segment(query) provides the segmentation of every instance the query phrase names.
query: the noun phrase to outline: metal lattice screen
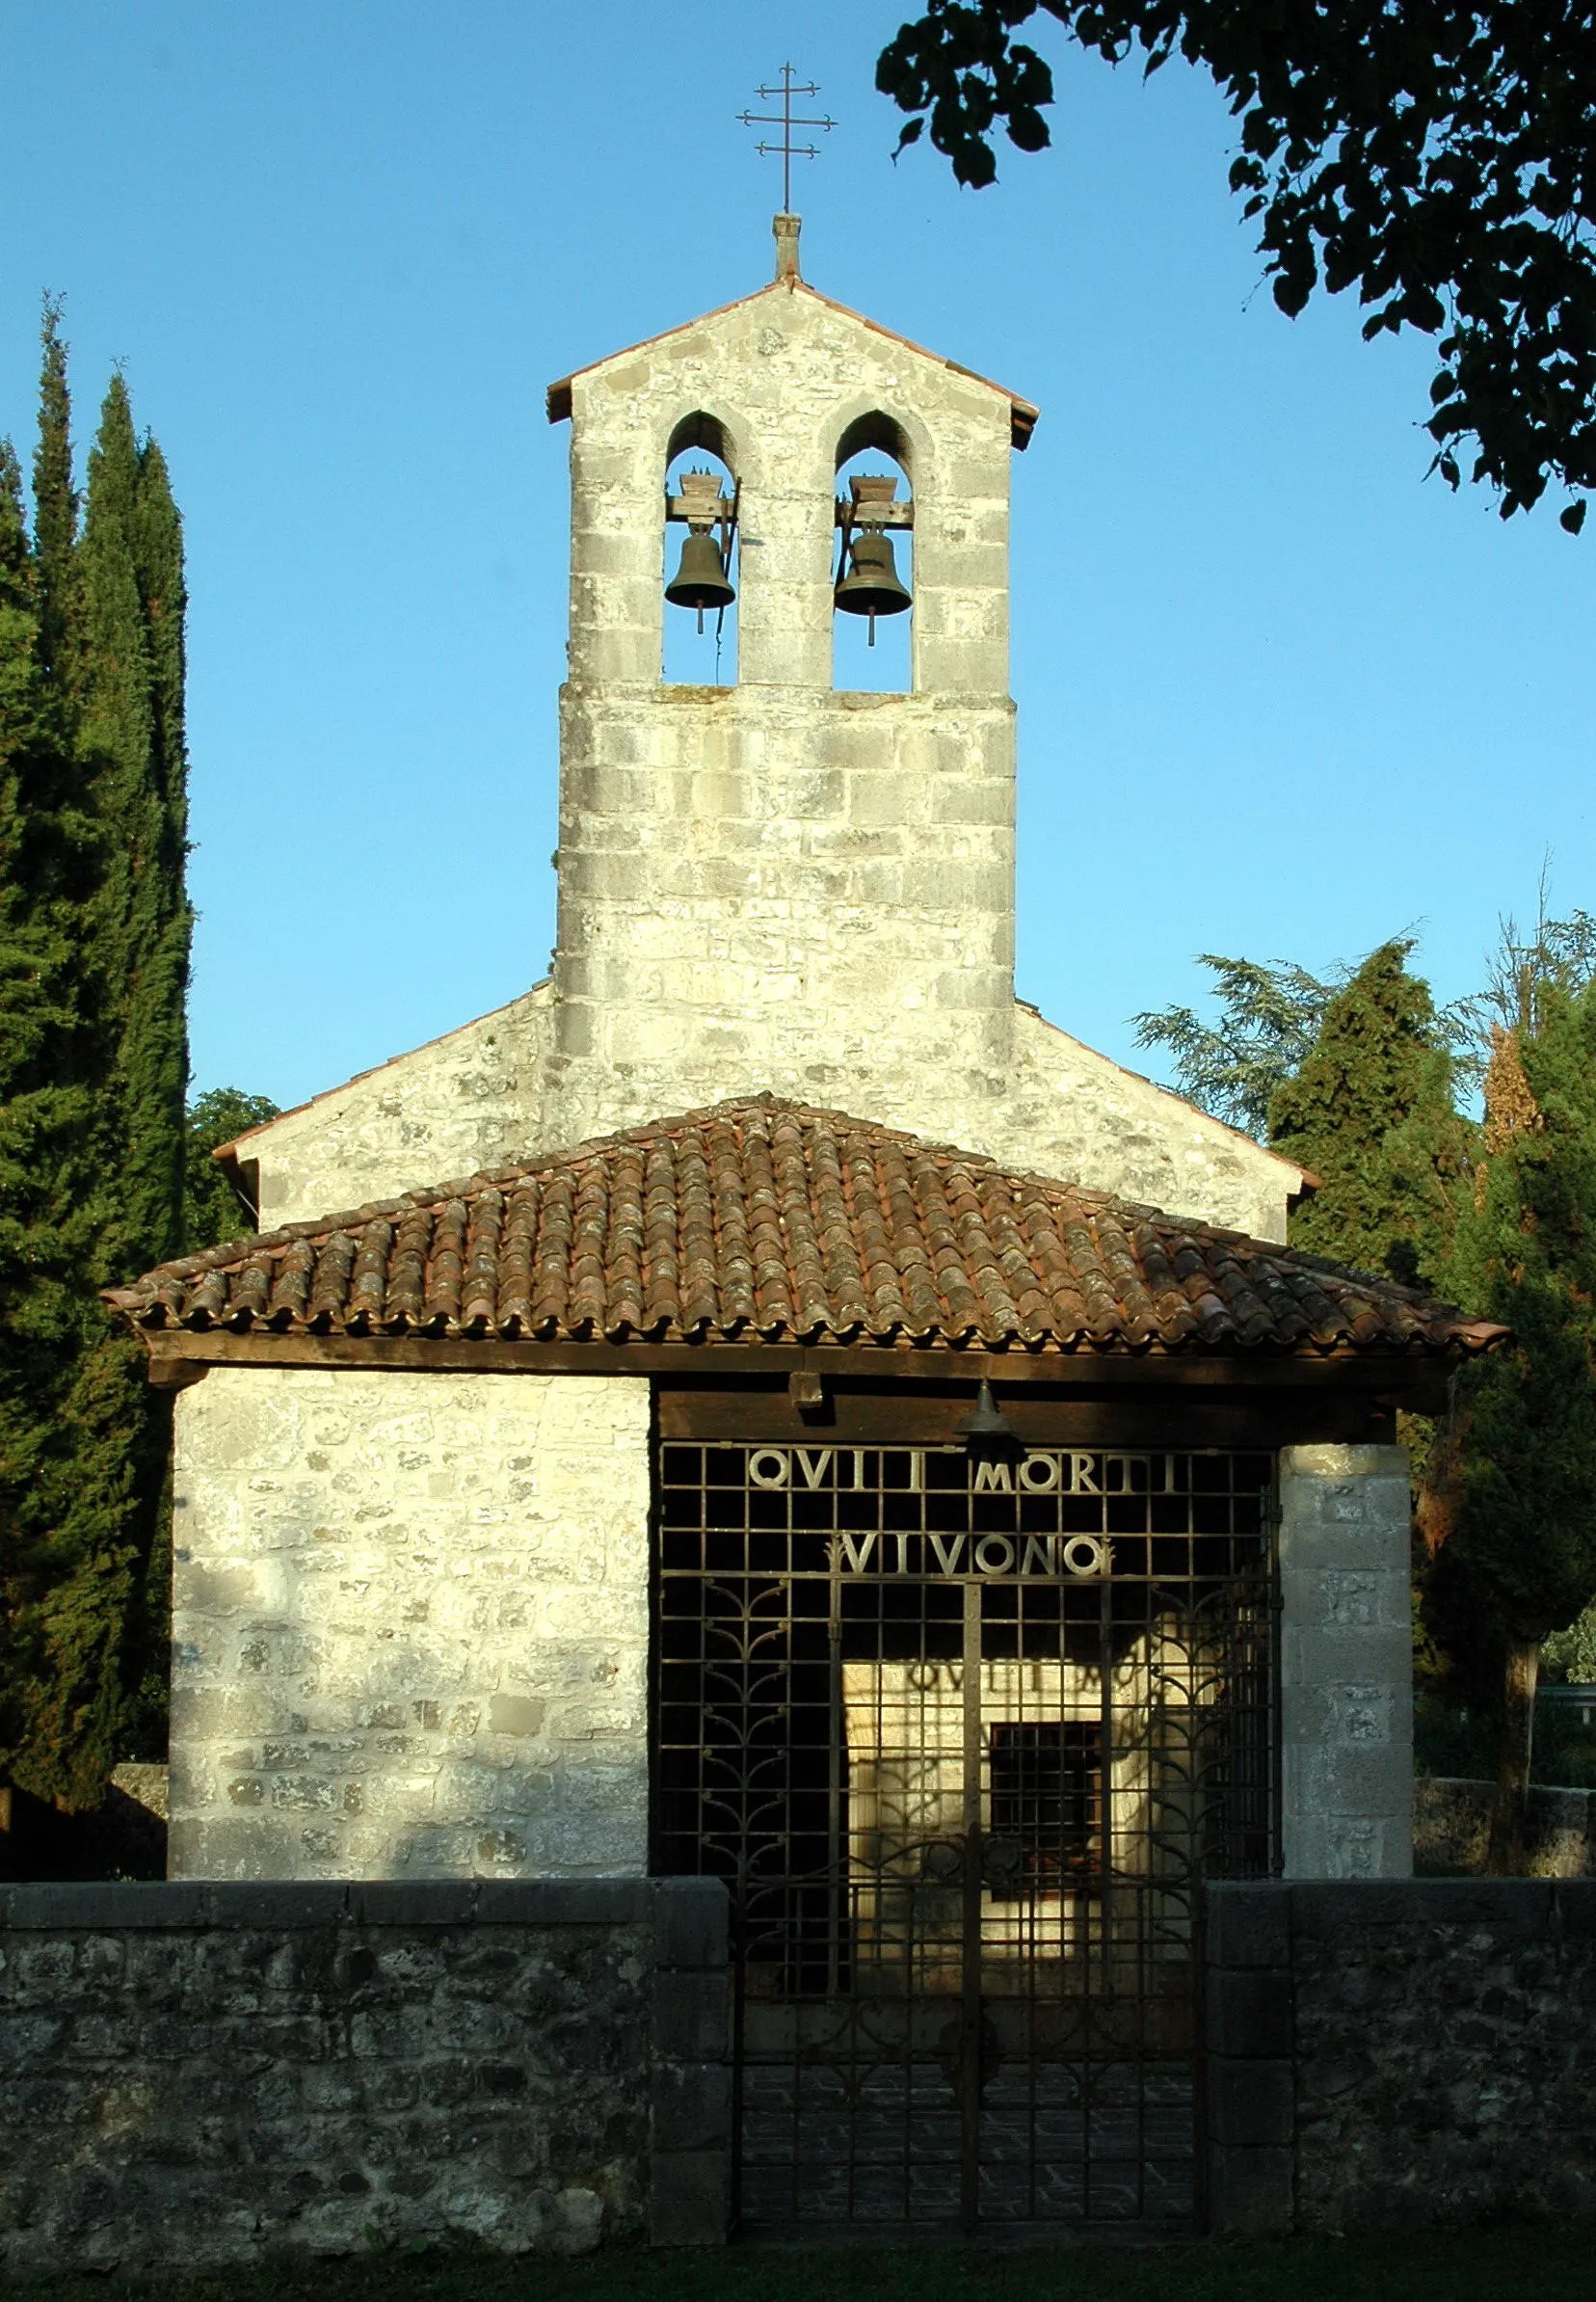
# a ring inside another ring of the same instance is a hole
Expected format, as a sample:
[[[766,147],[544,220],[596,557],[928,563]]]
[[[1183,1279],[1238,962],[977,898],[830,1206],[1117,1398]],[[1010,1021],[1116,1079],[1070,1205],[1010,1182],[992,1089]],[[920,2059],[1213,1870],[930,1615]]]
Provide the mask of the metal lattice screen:
[[[974,1459],[966,1449],[668,1442],[659,1449],[655,1647],[655,1862],[660,1869],[722,1875],[732,1887],[737,1941],[740,2207],[747,2225],[866,2219],[962,2225],[1188,2219],[1192,2193],[1193,1899],[1198,1878],[1266,1872],[1273,1848],[1272,1459],[1264,1454],[1034,1450]]]

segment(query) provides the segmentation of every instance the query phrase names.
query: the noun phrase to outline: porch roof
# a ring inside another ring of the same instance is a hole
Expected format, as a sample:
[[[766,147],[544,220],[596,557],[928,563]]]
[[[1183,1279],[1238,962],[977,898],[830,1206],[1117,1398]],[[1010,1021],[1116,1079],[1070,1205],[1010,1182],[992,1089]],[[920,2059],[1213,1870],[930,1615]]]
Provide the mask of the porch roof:
[[[159,1330],[281,1336],[511,1342],[869,1344],[1074,1353],[1437,1356],[1485,1349],[1505,1333],[1414,1290],[1274,1245],[1167,1215],[845,1114],[756,1096],[639,1127],[510,1167],[246,1239],[165,1264],[106,1298],[153,1343]]]

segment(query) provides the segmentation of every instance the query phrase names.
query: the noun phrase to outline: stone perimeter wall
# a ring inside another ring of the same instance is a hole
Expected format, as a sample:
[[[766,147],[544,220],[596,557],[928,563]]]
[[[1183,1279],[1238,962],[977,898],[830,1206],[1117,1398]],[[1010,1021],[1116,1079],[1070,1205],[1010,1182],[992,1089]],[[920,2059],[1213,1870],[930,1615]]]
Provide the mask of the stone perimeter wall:
[[[1220,2232],[1299,2232],[1457,2226],[1499,2218],[1596,2217],[1596,1882],[1426,1880],[1404,1883],[1223,1884],[1208,1888],[1207,2129],[1210,2221]]]
[[[730,2153],[725,1890],[716,1881],[654,1880],[570,1884],[19,1887],[0,1890],[0,2268],[13,2274],[247,2263],[283,2252],[332,2255],[411,2240],[475,2239],[506,2252],[579,2253],[604,2242],[721,2243],[727,2232]]]
[[[444,1375],[250,1367],[214,1369],[176,1399],[169,1876],[224,1880],[640,1875],[647,1866],[650,1385],[643,1378]]]
[[[1485,1871],[1495,1784],[1486,1780],[1452,1778],[1422,1778],[1415,1782],[1415,1861],[1419,1871],[1441,1875],[1479,1875]],[[1527,1871],[1534,1878],[1570,1878],[1596,1875],[1596,1790],[1535,1785],[1530,1794]]]

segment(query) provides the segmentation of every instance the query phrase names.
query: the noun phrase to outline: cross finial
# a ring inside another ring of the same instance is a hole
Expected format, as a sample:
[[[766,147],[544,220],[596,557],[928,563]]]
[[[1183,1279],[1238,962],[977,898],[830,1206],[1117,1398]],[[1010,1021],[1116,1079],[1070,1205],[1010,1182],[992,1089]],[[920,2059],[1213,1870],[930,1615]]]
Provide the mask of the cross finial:
[[[760,100],[782,99],[782,114],[757,115],[748,110],[737,116],[743,125],[776,125],[783,130],[781,142],[760,139],[757,148],[760,155],[781,155],[784,166],[783,215],[791,215],[790,160],[795,156],[817,157],[817,147],[812,144],[793,144],[793,128],[813,128],[828,132],[837,124],[830,117],[795,116],[791,110],[793,97],[805,98],[819,94],[819,84],[795,82],[795,68],[789,62],[781,66],[781,85],[762,85],[756,91]]]

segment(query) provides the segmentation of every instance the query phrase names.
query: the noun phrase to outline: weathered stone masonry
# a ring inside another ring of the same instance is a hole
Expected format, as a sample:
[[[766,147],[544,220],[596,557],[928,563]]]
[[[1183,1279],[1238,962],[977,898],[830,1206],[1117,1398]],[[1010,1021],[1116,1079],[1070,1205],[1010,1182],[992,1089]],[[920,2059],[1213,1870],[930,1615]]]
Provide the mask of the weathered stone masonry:
[[[726,1904],[715,1881],[13,1887],[0,1892],[0,2266],[13,2273],[251,2262],[283,2250],[334,2254],[378,2241],[473,2236],[504,2251],[577,2251],[606,2239],[717,2244],[727,2232],[730,2144]],[[1218,1884],[1207,1895],[1208,2210],[1215,2230],[1278,2232],[1439,2226],[1505,2215],[1596,2218],[1596,2084],[1587,2046],[1596,2006],[1596,1883],[1428,1881],[1415,1884]]]
[[[649,1382],[638,1378],[217,1368],[177,1398],[170,1876],[219,1879],[639,1875],[647,1864]]]
[[[1217,2231],[1310,2231],[1437,2227],[1501,2218],[1596,2218],[1596,2065],[1589,2048],[1596,2013],[1596,1883],[1430,1880],[1402,1883],[1217,1884],[1207,1892],[1209,2219]]]
[[[170,1875],[177,1879],[638,1875],[648,1866],[650,1386],[646,1378],[382,1372],[215,1367],[177,1400]],[[1408,1493],[1404,1452],[1385,1446],[1287,1448],[1281,1458],[1283,1854],[1288,1877],[1404,1877],[1412,1868],[1410,1658],[1406,1621]]]
[[[725,1892],[716,1881],[676,1880],[563,1884],[30,1887],[0,1890],[0,2267],[16,2274],[244,2263],[280,2252],[339,2253],[412,2239],[477,2239],[502,2251],[578,2252],[610,2240],[717,2244],[727,2232],[729,2150]]]
[[[843,1109],[1160,1208],[1281,1241],[1299,1169],[1055,1030],[1014,997],[1016,746],[1007,671],[1010,464],[1036,413],[1005,391],[785,279],[753,296],[583,370],[550,390],[550,414],[572,422],[570,676],[561,695],[558,940],[550,978],[504,1008],[251,1132],[237,1157],[256,1169],[263,1224],[311,1218],[752,1092]],[[912,692],[838,692],[832,685],[837,466],[865,443],[897,454],[912,484],[915,541]],[[738,683],[712,688],[662,681],[661,491],[671,455],[711,429],[740,486]]]
[[[1409,1464],[1402,1447],[1313,1445],[1285,1448],[1280,1458],[1282,1857],[1288,1878],[1402,1878],[1413,1868],[1413,1763]]]

